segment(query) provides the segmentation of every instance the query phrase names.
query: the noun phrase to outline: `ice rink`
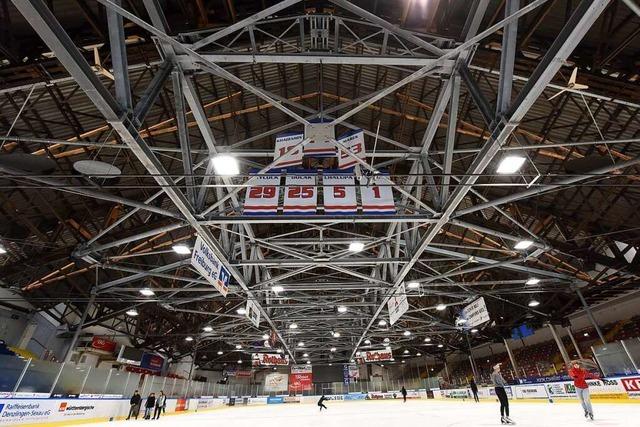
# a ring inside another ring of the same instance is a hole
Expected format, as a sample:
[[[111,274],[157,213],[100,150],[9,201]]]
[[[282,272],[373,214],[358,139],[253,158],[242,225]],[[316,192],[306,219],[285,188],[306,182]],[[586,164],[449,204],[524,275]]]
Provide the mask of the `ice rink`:
[[[155,425],[159,426],[202,427],[229,425],[235,427],[374,427],[481,426],[500,426],[499,407],[496,402],[444,401],[409,401],[405,403],[399,400],[389,401],[337,402],[327,402],[328,410],[320,413],[317,406],[308,404],[293,404],[222,408],[205,412],[180,415],[170,415],[156,421],[138,420],[104,423],[82,424],[87,426],[102,427]],[[588,421],[583,418],[582,411],[577,401],[551,404],[547,403],[533,403],[511,402],[511,418],[520,426],[546,426],[561,427],[590,425],[605,426],[640,426],[640,406],[636,404],[609,404],[594,402],[595,421]]]

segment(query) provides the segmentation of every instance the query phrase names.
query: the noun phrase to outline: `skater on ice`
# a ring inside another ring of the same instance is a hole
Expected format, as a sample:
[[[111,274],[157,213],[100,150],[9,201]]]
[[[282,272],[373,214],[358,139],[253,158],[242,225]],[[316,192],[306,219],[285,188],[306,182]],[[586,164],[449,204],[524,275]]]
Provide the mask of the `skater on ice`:
[[[405,387],[403,385],[400,391],[402,395],[403,399],[403,402],[406,403],[407,399],[407,391]]]
[[[571,364],[572,367],[568,370],[568,375],[573,379],[577,397],[578,397],[584,411],[585,418],[594,419],[592,405],[590,399],[589,386],[585,379],[596,379],[600,376],[591,373],[582,367],[582,364],[587,365],[588,361],[584,361],[581,365],[581,361],[575,360]]]
[[[324,394],[323,394],[319,400],[317,404],[319,407],[321,412],[323,408],[326,409],[328,408],[323,404],[323,401],[327,400],[327,399]]]
[[[473,377],[470,381],[469,386],[473,395],[475,402],[479,402],[478,391],[478,387],[476,383],[474,378]]]
[[[493,371],[491,375],[491,379],[494,385],[496,395],[499,400],[500,404],[501,424],[515,424],[515,422],[509,418],[509,403],[507,395],[505,389],[508,385],[502,376],[500,372],[501,368],[501,363],[497,363],[493,368]]]

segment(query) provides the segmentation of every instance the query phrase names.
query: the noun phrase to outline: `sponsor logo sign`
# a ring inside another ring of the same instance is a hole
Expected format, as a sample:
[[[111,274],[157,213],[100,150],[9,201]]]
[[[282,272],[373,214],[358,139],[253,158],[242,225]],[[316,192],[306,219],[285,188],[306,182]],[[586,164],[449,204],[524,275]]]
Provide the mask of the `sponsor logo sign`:
[[[200,236],[198,236],[193,250],[191,261],[191,265],[213,286],[226,298],[230,277],[230,273],[222,264],[218,257],[214,254],[213,250],[208,246]]]
[[[140,362],[140,367],[146,369],[154,371],[161,371],[164,364],[164,360],[161,356],[149,353],[144,353]]]
[[[100,350],[111,353],[115,352],[116,346],[116,342],[100,337],[94,336],[92,339],[91,346],[92,348]]]
[[[391,326],[408,310],[409,306],[406,292],[404,283],[397,288],[393,296],[387,302],[390,322]]]
[[[490,320],[488,311],[483,297],[480,297],[465,307],[463,309],[460,315],[460,319],[465,319],[464,328],[471,328],[477,326],[486,322]]]
[[[266,376],[264,382],[264,391],[268,392],[272,392],[285,391],[288,389],[288,375],[280,373],[271,373]]]
[[[255,327],[259,327],[261,314],[255,301],[251,300],[247,300],[246,311],[246,316],[251,322]]]
[[[17,424],[48,419],[52,413],[52,409],[38,402],[17,402],[15,403],[4,403],[0,404],[0,424]]]
[[[280,404],[284,403],[284,397],[280,396],[277,396],[273,397],[268,397],[267,400],[267,404]]]
[[[356,357],[363,359],[365,363],[372,363],[377,362],[390,361],[393,357],[391,350],[372,350],[370,351],[364,351],[356,353]]]
[[[289,365],[289,356],[281,354],[261,353],[252,353],[252,359],[257,362],[258,365],[263,366],[282,366]]]
[[[186,411],[188,408],[188,400],[183,398],[179,398],[181,399],[177,399],[176,403],[175,412],[179,412]]]
[[[633,378],[623,378],[620,380],[624,388],[627,392],[630,397],[635,398],[640,398],[640,377],[635,377]]]

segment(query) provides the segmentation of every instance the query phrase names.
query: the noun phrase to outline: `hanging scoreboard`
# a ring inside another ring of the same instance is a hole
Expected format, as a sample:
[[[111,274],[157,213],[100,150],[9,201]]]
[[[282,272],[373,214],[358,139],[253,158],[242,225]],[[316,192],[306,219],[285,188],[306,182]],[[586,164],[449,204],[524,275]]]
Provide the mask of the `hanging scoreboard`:
[[[347,215],[357,213],[357,203],[355,182],[353,174],[339,173],[333,173],[330,171],[325,171],[323,175],[323,187],[324,209],[325,214],[332,215]]]
[[[253,184],[248,188],[245,199],[243,213],[246,215],[275,215],[278,210],[280,183],[280,174],[268,174],[266,175],[257,175],[253,177]]]
[[[274,160],[276,160],[280,157],[293,150],[287,158],[276,162],[273,168],[285,168],[295,166],[300,166],[302,163],[303,155],[303,151],[302,147],[294,148],[304,140],[304,134],[296,132],[297,133],[289,133],[278,135],[275,140]]]
[[[361,130],[354,130],[341,135],[337,140],[339,143],[338,147],[339,157],[339,169],[346,169],[352,167],[358,163],[356,159],[355,159],[347,153],[343,151],[341,145],[348,149],[351,153],[364,162],[366,155],[364,137],[364,132]]]
[[[374,177],[364,177],[360,187],[361,191],[362,207],[363,213],[376,214],[394,214],[396,212],[391,184],[385,173]]]
[[[316,214],[317,206],[317,198],[316,175],[309,173],[293,173],[287,175],[283,208],[284,214],[294,215],[307,214]]]

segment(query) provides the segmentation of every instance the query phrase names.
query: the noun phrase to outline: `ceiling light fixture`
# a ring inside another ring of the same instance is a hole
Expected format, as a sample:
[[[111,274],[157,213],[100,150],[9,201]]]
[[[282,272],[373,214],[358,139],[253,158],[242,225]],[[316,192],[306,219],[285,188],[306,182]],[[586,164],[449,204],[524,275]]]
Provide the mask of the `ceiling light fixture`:
[[[339,313],[343,313],[347,312],[347,307],[345,306],[339,306],[338,305],[337,310]]]
[[[533,299],[529,301],[528,306],[531,307],[536,307],[540,305],[540,302],[534,299]]]
[[[445,310],[448,307],[444,304],[441,303],[436,306],[436,310],[441,311]]]
[[[520,250],[524,250],[528,249],[532,244],[533,246],[533,242],[528,240],[521,240],[523,241],[519,241],[514,247],[514,249]]]
[[[364,341],[365,345],[370,345],[371,343],[372,342],[368,339],[367,339]]]
[[[302,342],[298,342],[297,346],[300,347],[304,347],[305,343],[304,345],[304,342],[300,341]]]
[[[335,352],[338,350],[334,347],[333,346],[330,350],[330,352]]]
[[[298,327],[299,326],[295,323],[293,323],[289,325],[289,329],[297,329]]]
[[[303,357],[307,358],[308,357],[308,353],[304,353],[303,356]]]
[[[474,328],[475,329],[471,329],[471,333],[477,333],[478,331],[478,329]]]
[[[540,281],[540,279],[534,278],[529,278],[526,282],[525,284],[528,285],[537,285]]]
[[[245,315],[247,312],[245,308],[240,308],[236,310],[237,314],[241,315]]]
[[[263,334],[262,337],[262,339],[266,340],[269,339],[269,335],[267,334]]]
[[[420,284],[419,282],[413,281],[411,283],[410,281],[407,285],[408,288],[413,289],[419,288]]]
[[[138,316],[138,311],[134,309],[129,309],[131,310],[127,310],[126,313],[128,316],[132,316],[133,317]]]
[[[6,254],[7,252],[7,251],[1,244],[0,246],[0,254]]]
[[[442,348],[445,346],[442,344],[438,344],[437,348],[438,346],[438,348]]]
[[[239,164],[236,158],[232,156],[226,155],[217,155],[211,159],[214,170],[217,175],[226,176],[233,176],[239,174]]]
[[[271,290],[276,293],[283,292],[284,290],[283,286],[275,285],[271,287]]]
[[[333,332],[332,335],[334,338],[338,338],[342,335],[338,332]]]
[[[217,355],[221,355],[224,353],[222,351],[218,351],[217,354]]]
[[[206,332],[212,332],[213,329],[212,326],[205,326],[204,328],[203,326],[203,331]]]
[[[496,172],[500,174],[512,174],[518,171],[522,166],[526,160],[526,158],[521,156],[507,156],[502,159],[497,168]]]
[[[403,334],[405,336],[410,336],[411,334],[411,332],[407,330],[408,331],[404,331]]]
[[[424,342],[431,342],[431,338],[427,337],[424,339]]]
[[[386,320],[383,320],[383,319],[379,321],[378,324],[380,326],[386,326],[387,324]]]
[[[242,345],[238,344],[234,347],[239,350],[242,349]]]
[[[352,252],[359,252],[363,250],[364,248],[364,243],[355,241],[356,242],[351,242],[348,249]]]
[[[151,296],[155,295],[154,291],[148,288],[144,288],[139,290],[140,294],[141,294],[144,296]]]
[[[187,246],[183,244],[172,245],[172,249],[175,253],[183,255],[190,254],[191,252],[190,248]]]
[[[185,341],[191,342],[192,340],[193,342],[193,337],[189,336],[188,335],[185,339]]]

